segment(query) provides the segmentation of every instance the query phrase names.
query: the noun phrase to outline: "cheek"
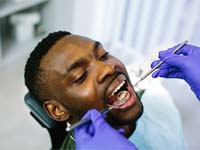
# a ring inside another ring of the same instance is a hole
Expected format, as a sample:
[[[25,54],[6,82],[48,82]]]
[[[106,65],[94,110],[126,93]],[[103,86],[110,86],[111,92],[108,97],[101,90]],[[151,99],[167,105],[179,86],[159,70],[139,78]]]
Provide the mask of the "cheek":
[[[93,108],[100,109],[102,105],[101,101],[99,100],[98,93],[95,92],[94,88],[90,87],[78,87],[80,88],[75,87],[73,88],[71,88],[66,91],[66,96],[67,94],[68,99],[65,100],[67,106],[75,110],[80,110],[78,109],[87,110]]]

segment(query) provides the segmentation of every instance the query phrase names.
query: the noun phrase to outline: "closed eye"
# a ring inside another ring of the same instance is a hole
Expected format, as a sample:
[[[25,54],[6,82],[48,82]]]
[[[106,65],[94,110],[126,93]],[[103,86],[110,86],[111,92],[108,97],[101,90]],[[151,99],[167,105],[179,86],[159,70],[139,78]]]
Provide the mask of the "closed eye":
[[[99,59],[99,60],[103,61],[107,59],[109,55],[109,52],[107,52],[103,54]]]
[[[79,84],[83,82],[86,78],[87,76],[87,72],[84,72],[83,74],[74,81],[74,83],[78,83]]]

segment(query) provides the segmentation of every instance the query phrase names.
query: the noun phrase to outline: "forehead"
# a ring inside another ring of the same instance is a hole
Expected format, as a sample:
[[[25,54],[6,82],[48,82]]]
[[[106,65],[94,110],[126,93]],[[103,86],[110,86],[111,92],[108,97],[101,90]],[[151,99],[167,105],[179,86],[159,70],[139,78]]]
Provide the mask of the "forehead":
[[[92,40],[88,38],[76,35],[69,35],[63,37],[54,44],[49,50],[47,54],[43,57],[41,61],[40,68],[45,69],[62,69],[62,71],[65,67],[66,70],[67,65],[70,64],[76,59],[83,57],[92,51],[95,42]],[[64,68],[60,68],[63,66]]]

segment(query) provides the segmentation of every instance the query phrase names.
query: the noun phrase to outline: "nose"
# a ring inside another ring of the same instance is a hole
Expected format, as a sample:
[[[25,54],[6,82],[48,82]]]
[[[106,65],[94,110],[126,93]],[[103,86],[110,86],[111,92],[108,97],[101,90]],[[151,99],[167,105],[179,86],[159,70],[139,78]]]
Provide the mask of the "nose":
[[[96,69],[97,69],[97,82],[100,83],[104,82],[106,78],[114,74],[116,69],[116,68],[115,64],[107,63],[99,61]]]

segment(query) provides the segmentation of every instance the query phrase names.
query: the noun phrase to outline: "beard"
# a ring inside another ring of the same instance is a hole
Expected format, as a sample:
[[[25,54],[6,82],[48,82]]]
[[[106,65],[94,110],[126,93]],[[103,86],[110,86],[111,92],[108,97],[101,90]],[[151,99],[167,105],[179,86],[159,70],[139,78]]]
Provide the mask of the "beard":
[[[78,120],[82,120],[81,119],[87,112],[87,110],[84,110],[80,109],[78,110],[70,110],[73,115],[72,123],[73,122],[74,123],[80,121]]]

